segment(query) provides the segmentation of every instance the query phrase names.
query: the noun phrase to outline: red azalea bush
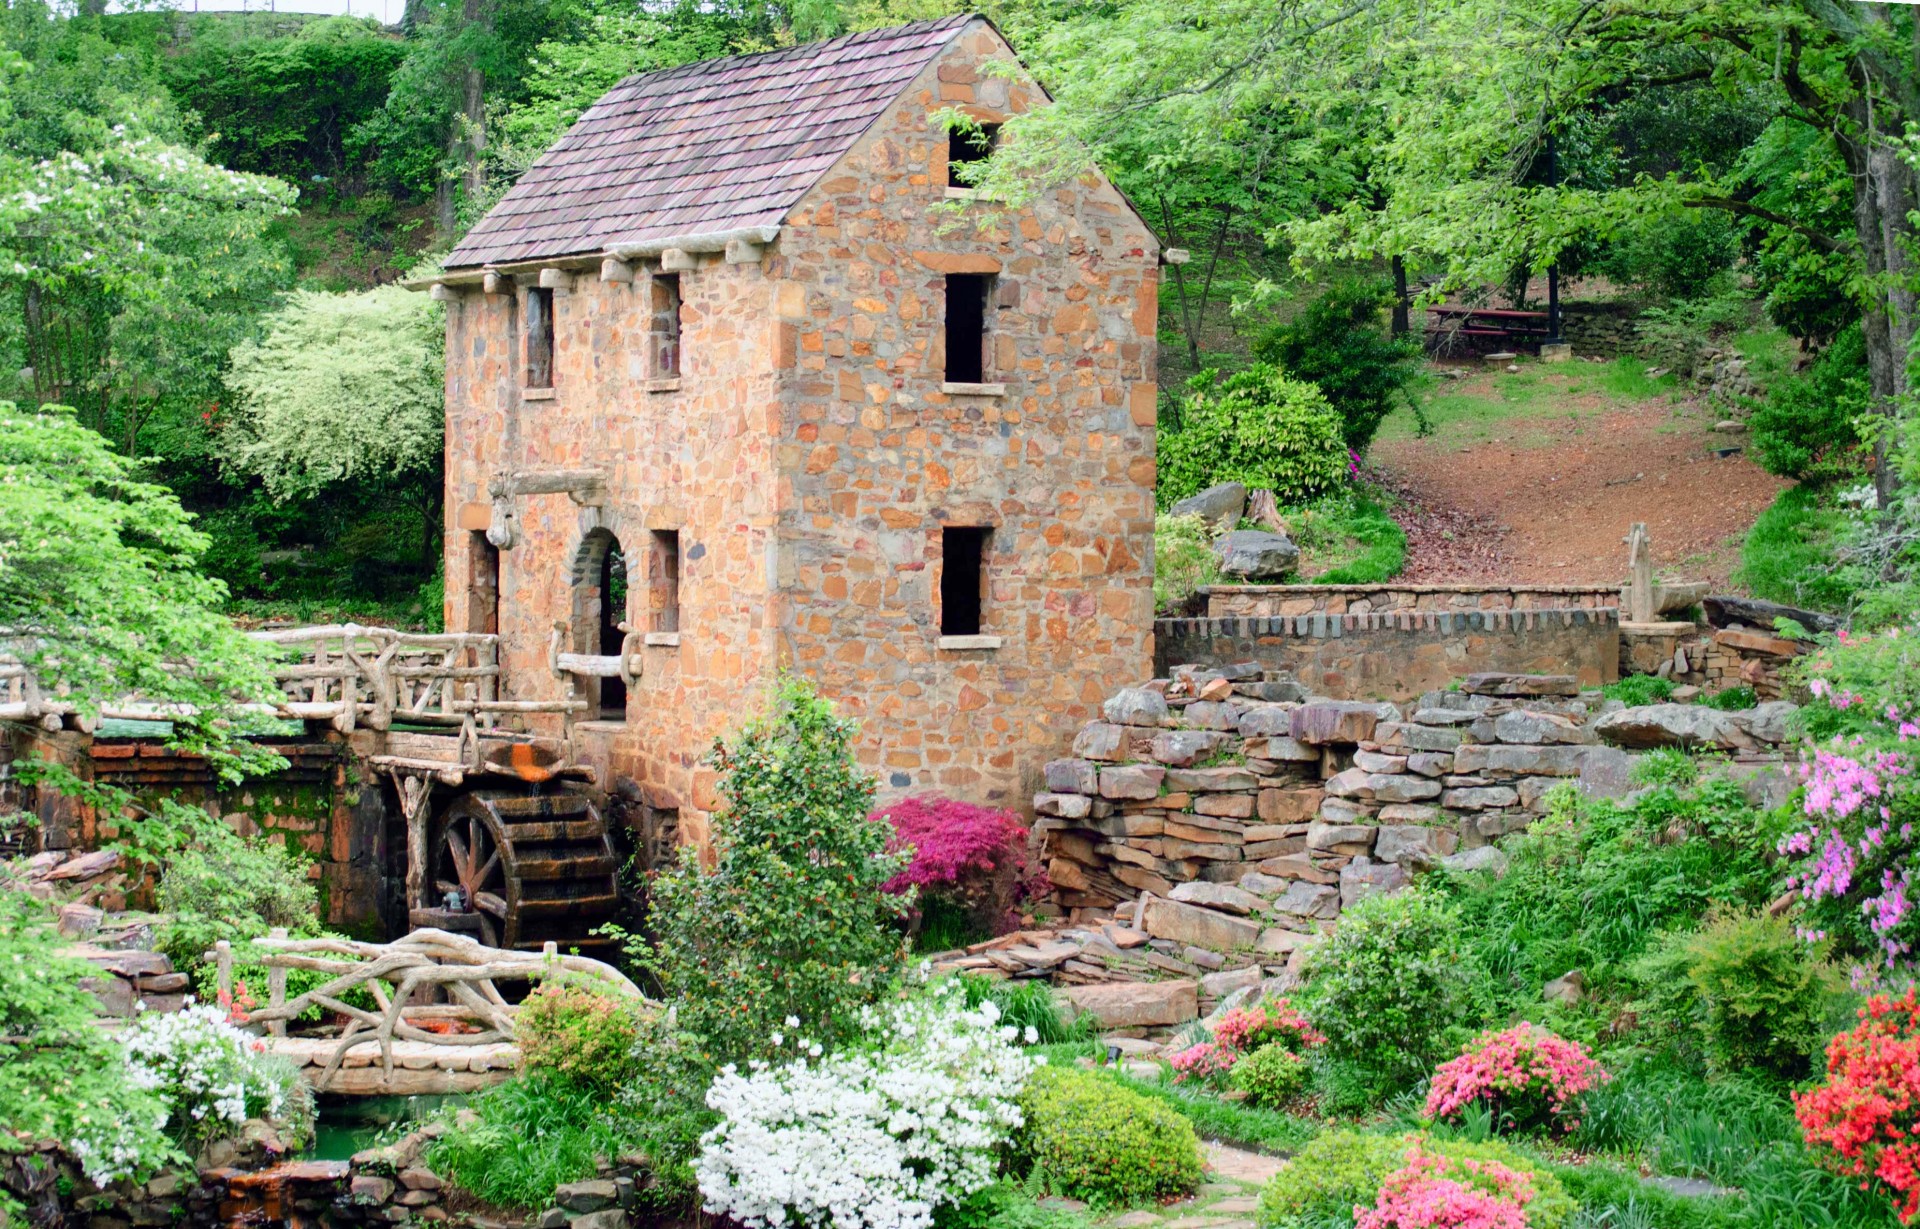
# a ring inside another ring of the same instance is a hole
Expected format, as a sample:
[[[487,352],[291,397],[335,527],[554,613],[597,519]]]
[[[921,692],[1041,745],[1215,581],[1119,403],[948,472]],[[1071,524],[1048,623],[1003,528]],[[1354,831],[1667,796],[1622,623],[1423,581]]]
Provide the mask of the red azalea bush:
[[[1018,926],[1017,906],[1047,890],[1044,873],[1030,863],[1027,852],[1028,831],[1014,812],[929,795],[902,799],[875,812],[894,828],[890,851],[912,850],[911,862],[883,886],[885,891],[898,894],[916,886],[924,896],[947,901],[965,913],[981,931],[998,934]]]
[[[1567,1114],[1578,1097],[1609,1077],[1582,1045],[1525,1022],[1503,1031],[1483,1033],[1463,1049],[1462,1054],[1439,1067],[1433,1076],[1425,1108],[1428,1115],[1438,1119],[1456,1119],[1470,1103],[1485,1103],[1502,1126],[1522,1130],[1545,1127],[1566,1131],[1578,1123]]]
[[[1836,1172],[1859,1179],[1863,1189],[1876,1180],[1890,1190],[1901,1222],[1908,1225],[1920,1218],[1920,1088],[1920,1000],[1911,986],[1900,999],[1877,994],[1860,1010],[1858,1026],[1831,1039],[1827,1051],[1827,1081],[1819,1087],[1792,1097],[1807,1146]]]
[[[1385,1178],[1372,1209],[1355,1208],[1355,1229],[1529,1229],[1526,1208],[1539,1194],[1531,1176],[1494,1161],[1437,1155],[1415,1146],[1404,1167]]]

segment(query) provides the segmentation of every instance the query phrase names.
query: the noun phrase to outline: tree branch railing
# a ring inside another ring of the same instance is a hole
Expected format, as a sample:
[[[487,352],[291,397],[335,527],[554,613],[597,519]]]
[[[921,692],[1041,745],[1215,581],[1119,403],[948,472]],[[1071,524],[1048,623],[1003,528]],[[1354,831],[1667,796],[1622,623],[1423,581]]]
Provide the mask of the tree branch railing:
[[[248,637],[284,652],[287,659],[273,669],[284,697],[278,703],[246,706],[246,711],[290,720],[325,721],[344,733],[362,727],[385,731],[396,722],[457,727],[494,725],[503,714],[570,713],[584,706],[576,699],[502,700],[497,635],[474,633],[427,634],[342,623],[252,632]],[[70,697],[46,692],[22,659],[0,652],[0,720],[39,721],[53,725],[82,710]],[[162,721],[182,715],[179,707],[128,697],[103,702],[92,714],[99,717]]]
[[[552,941],[539,954],[486,947],[473,938],[431,928],[418,929],[391,943],[379,944],[334,937],[295,939],[280,927],[250,942],[244,958],[268,970],[268,1004],[248,1013],[247,1025],[284,1037],[288,1023],[315,1006],[346,1018],[338,1044],[314,1086],[324,1088],[355,1048],[378,1044],[383,1072],[392,1077],[395,1040],[456,1047],[514,1041],[516,1008],[500,993],[496,982],[535,981],[564,972],[609,993],[656,1007],[623,973],[599,960],[559,952]],[[223,1001],[232,1001],[234,946],[223,940],[211,952]],[[296,969],[332,975],[324,984],[290,998],[286,992],[288,971]],[[424,1022],[474,1025],[474,1032],[444,1033],[421,1027]],[[371,1010],[347,1001],[347,995],[363,987],[376,1003]],[[414,1003],[422,995],[447,999],[444,1003]]]

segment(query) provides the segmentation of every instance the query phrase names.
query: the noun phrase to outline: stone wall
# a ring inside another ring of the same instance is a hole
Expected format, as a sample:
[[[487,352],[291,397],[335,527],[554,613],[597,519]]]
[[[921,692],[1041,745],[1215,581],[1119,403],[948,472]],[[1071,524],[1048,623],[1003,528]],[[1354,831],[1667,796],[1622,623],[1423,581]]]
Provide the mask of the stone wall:
[[[1632,749],[1686,744],[1729,752],[1775,794],[1787,781],[1776,767],[1792,704],[1770,704],[1741,714],[1673,704],[1630,709],[1563,676],[1475,675],[1460,690],[1434,691],[1405,706],[1309,697],[1305,688],[1247,664],[1220,671],[1192,668],[1116,694],[1074,743],[1073,756],[1046,765],[1046,790],[1035,797],[1036,826],[1060,904],[1076,924],[1099,921],[1130,900],[1138,929],[1162,946],[1155,967],[1176,975],[1206,970],[1187,949],[1232,953],[1263,964],[1283,965],[1360,898],[1404,886],[1425,866],[1498,867],[1504,857],[1491,843],[1526,827],[1547,809],[1549,792],[1564,783],[1606,797],[1628,792]]]
[[[1618,678],[1620,653],[1617,609],[1605,607],[1588,609],[1472,609],[1461,611],[1398,610],[1360,613],[1156,620],[1156,673],[1164,676],[1183,666],[1219,667],[1250,660],[1271,673],[1297,679],[1313,693],[1339,698],[1405,701],[1475,672],[1571,673],[1582,687],[1599,687]]]
[[[678,275],[683,302],[679,375],[654,370],[646,304],[659,261],[636,261],[632,282],[601,282],[597,257],[554,290],[553,390],[524,389],[520,331],[535,269],[506,276],[498,294],[461,290],[447,306],[447,626],[477,630],[489,613],[464,580],[485,567],[490,483],[501,471],[602,470],[606,495],[578,503],[566,493],[516,496],[517,543],[500,553],[498,611],[504,699],[556,699],[585,690],[549,672],[546,645],[557,622],[584,653],[600,620],[596,545],[616,538],[628,565],[626,620],[653,630],[661,612],[648,569],[652,533],[679,534],[679,629],[648,644],[622,720],[577,723],[576,753],[602,769],[602,788],[634,787],[650,807],[678,811],[685,838],[702,841],[716,781],[702,762],[714,739],[755,710],[781,667],[808,675],[863,727],[859,753],[888,796],[925,789],[1006,805],[1030,792],[1032,767],[1058,748],[1110,690],[1150,669],[1158,243],[1114,187],[1092,176],[1060,186],[1004,225],[945,226],[960,197],[947,187],[947,131],[933,117],[952,106],[992,123],[1045,100],[1027,76],[982,70],[1014,56],[987,21],[970,23],[797,207],[757,262],[699,253]],[[951,273],[995,274],[987,383],[944,383],[944,278]],[[938,602],[945,527],[990,527],[981,635],[943,644]]]
[[[1572,302],[1562,304],[1562,336],[1573,348],[1575,355],[1611,358],[1638,355],[1640,343],[1637,322],[1642,305],[1635,303],[1601,302]]]
[[[1621,625],[1621,674],[1645,674],[1667,679],[1680,688],[1694,688],[1711,695],[1736,687],[1751,687],[1762,700],[1786,699],[1791,685],[1782,670],[1811,645],[1788,640],[1763,630],[1745,627],[1713,628],[1683,622]]]
[[[1620,605],[1620,588],[1571,585],[1495,586],[1461,584],[1343,585],[1288,584],[1260,585],[1211,585],[1201,589],[1207,600],[1206,613],[1211,618],[1295,616],[1314,613],[1337,614],[1395,611],[1454,612],[1481,610],[1593,610]]]

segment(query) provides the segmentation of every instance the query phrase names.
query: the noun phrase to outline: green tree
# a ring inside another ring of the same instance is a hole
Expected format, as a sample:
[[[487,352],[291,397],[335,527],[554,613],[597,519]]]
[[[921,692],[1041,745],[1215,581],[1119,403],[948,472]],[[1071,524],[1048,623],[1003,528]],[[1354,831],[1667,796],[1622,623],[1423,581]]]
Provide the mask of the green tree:
[[[1423,349],[1419,340],[1389,336],[1381,316],[1394,300],[1393,290],[1384,284],[1349,279],[1335,285],[1286,324],[1273,329],[1255,343],[1254,356],[1283,368],[1291,377],[1315,383],[1341,418],[1346,447],[1364,454],[1386,416],[1398,405],[1405,405],[1424,427],[1424,418],[1415,390],[1423,377]]]
[[[8,651],[24,659],[47,691],[64,686],[84,713],[127,696],[178,707],[173,736],[177,744],[208,752],[228,772],[278,762],[243,741],[261,722],[245,706],[279,699],[266,652],[219,613],[226,589],[198,571],[209,542],[168,489],[140,478],[135,463],[115,453],[104,438],[79,424],[71,410],[56,406],[24,408],[0,401],[0,624]]]
[[[389,285],[359,294],[296,293],[264,322],[262,337],[234,348],[227,382],[235,395],[231,417],[223,422],[217,446],[226,465],[259,478],[273,496],[285,499],[310,498],[340,483],[377,493],[391,478],[409,483],[422,510],[422,557],[426,567],[437,552],[438,518],[430,514],[440,500],[444,408],[443,313],[426,296]]]
[[[1252,489],[1272,490],[1282,506],[1306,504],[1336,486],[1348,474],[1349,462],[1340,418],[1319,388],[1266,363],[1256,363],[1221,380],[1211,369],[1193,377],[1178,428],[1161,434],[1157,499],[1164,507],[1214,484],[1238,480]]]
[[[858,1010],[888,990],[903,964],[905,944],[900,921],[912,905],[912,894],[890,895],[880,887],[904,865],[906,856],[886,852],[891,826],[870,814],[874,783],[853,761],[854,721],[838,717],[808,682],[790,677],[778,684],[768,714],[749,723],[730,741],[716,746],[713,757],[725,806],[712,818],[712,866],[690,848],[654,881],[649,926],[657,938],[647,961],[678,1013],[679,1024],[704,1038],[716,1056],[728,1061],[766,1054],[777,1032],[832,1043],[858,1034]],[[798,1018],[800,1035],[784,1021]]]

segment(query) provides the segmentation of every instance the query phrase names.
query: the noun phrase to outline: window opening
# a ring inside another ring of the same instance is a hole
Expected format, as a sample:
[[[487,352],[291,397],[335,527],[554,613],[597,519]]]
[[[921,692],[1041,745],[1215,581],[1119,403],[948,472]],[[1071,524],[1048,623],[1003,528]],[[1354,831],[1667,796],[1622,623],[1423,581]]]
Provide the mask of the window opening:
[[[485,531],[470,531],[468,559],[469,573],[466,630],[472,633],[498,634],[498,624],[500,572],[500,551],[487,539]]]
[[[600,614],[598,636],[599,656],[616,656],[620,654],[625,634],[618,626],[626,617],[628,592],[626,568],[620,545],[616,539],[609,543],[602,557],[599,576]],[[600,717],[605,720],[625,720],[628,692],[625,681],[619,677],[600,678]]]
[[[650,578],[652,593],[650,631],[668,633],[679,632],[679,595],[680,573],[679,535],[677,530],[656,530],[652,535]]]
[[[658,274],[651,279],[652,336],[654,345],[654,361],[652,376],[660,378],[678,377],[681,369],[681,290],[679,274]]]
[[[946,526],[942,534],[942,568],[940,584],[940,635],[945,636],[981,635],[984,591],[986,586],[985,564],[990,528]]]
[[[538,389],[551,388],[554,350],[553,325],[553,291],[547,288],[533,287],[527,291],[526,352],[526,387]]]
[[[948,184],[952,187],[968,187],[960,175],[960,168],[968,164],[982,162],[989,158],[998,141],[1000,125],[995,122],[964,129],[955,128],[949,131],[948,169]]]
[[[986,309],[990,290],[991,274],[954,274],[946,276],[945,313],[945,381],[952,383],[979,383],[984,382],[986,369]]]

